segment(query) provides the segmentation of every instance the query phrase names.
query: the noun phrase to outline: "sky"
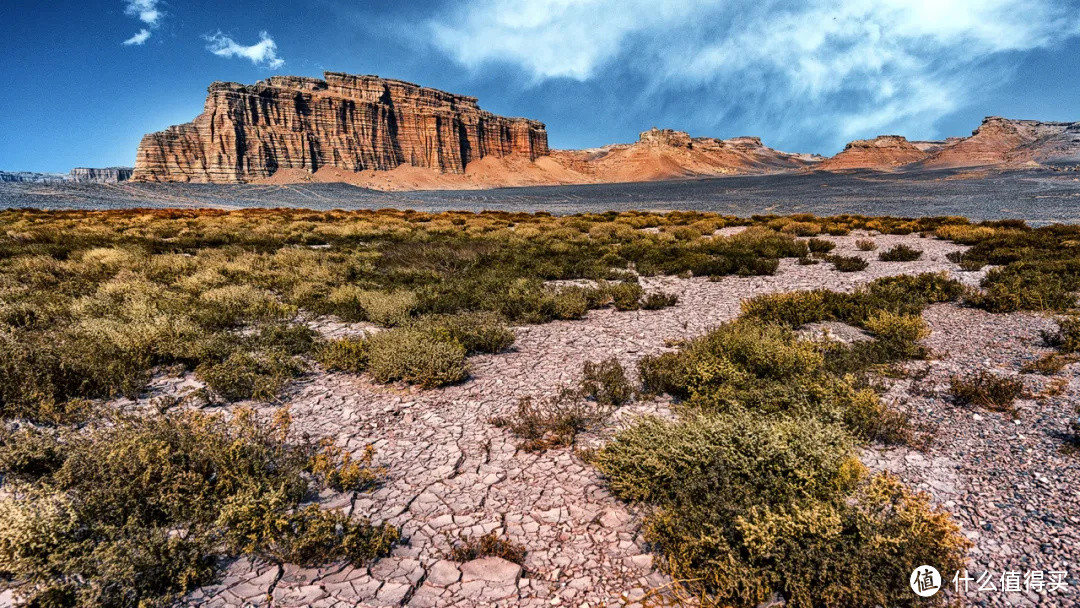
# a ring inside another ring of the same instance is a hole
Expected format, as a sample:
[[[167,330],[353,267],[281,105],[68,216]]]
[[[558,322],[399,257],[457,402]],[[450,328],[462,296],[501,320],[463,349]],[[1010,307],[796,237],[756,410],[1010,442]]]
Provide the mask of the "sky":
[[[320,76],[324,70],[385,76],[478,97],[484,110],[545,121],[552,148],[582,148],[635,140],[639,132],[654,126],[714,137],[759,135],[767,145],[790,152],[836,153],[849,140],[894,133],[921,140],[968,134],[985,116],[1080,121],[1080,0],[486,0],[258,1],[202,2],[191,0],[5,0],[0,10],[0,60],[4,108],[0,115],[0,170],[67,171],[70,167],[132,165],[141,135],[193,119],[202,109],[208,84],[216,80],[250,83],[277,74]]]

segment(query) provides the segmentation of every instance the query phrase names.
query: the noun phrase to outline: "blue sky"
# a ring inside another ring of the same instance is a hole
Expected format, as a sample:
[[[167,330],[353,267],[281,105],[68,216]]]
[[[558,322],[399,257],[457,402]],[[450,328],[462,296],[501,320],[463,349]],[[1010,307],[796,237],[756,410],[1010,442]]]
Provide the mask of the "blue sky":
[[[252,82],[273,74],[320,75],[323,70],[382,75],[479,97],[482,108],[498,113],[546,121],[552,147],[575,148],[630,141],[650,126],[678,128],[697,136],[759,135],[771,147],[832,155],[851,139],[892,132],[923,139],[968,134],[986,114],[1053,120],[1080,120],[1080,0],[845,0],[553,0],[287,1],[97,0],[36,2],[5,0],[0,21],[0,64],[4,69],[4,111],[0,113],[0,170],[66,171],[73,166],[131,165],[142,134],[191,119],[201,111],[207,85],[214,80]]]

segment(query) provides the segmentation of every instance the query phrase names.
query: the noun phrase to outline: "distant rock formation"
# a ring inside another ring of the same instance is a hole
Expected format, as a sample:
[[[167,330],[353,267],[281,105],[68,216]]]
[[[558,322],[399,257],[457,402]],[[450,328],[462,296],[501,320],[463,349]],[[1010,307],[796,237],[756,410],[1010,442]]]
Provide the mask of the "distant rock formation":
[[[848,143],[841,152],[817,165],[815,169],[831,171],[850,169],[866,169],[889,170],[923,160],[930,154],[900,135],[883,135],[869,140],[856,140]],[[925,144],[932,142],[919,142]]]
[[[553,160],[593,181],[606,182],[627,182],[739,174],[755,174],[795,170],[811,165],[821,159],[811,155],[788,154],[765,146],[758,137],[744,136],[724,140],[713,138],[691,138],[687,132],[653,128],[639,134],[639,141],[633,144],[616,144],[594,149],[552,151]]]
[[[0,171],[0,182],[8,183],[13,182],[43,183],[50,182],[61,182],[68,180],[68,175],[60,173],[48,173],[20,171]]]
[[[134,181],[248,182],[270,177],[280,170],[302,170],[312,174],[325,167],[346,171],[391,170],[403,165],[428,168],[441,173],[462,174],[470,162],[489,157],[522,157],[532,160],[549,153],[544,123],[521,118],[505,118],[480,109],[475,98],[457,95],[397,80],[326,72],[323,79],[283,76],[270,78],[252,85],[216,82],[209,87],[204,112],[191,122],[146,135],[138,147]]]
[[[131,178],[134,169],[130,167],[86,168],[80,167],[71,169],[68,178],[70,181],[78,183],[115,183],[126,181]]]
[[[901,136],[880,136],[872,140],[859,140],[849,143],[843,151],[821,163],[815,168],[823,170],[837,170],[861,168],[878,170],[967,168],[980,167],[1015,168],[1047,166],[1052,167],[1073,167],[1080,164],[1080,123],[1018,120],[992,116],[984,119],[981,125],[967,138],[950,138],[944,141],[909,142]]]

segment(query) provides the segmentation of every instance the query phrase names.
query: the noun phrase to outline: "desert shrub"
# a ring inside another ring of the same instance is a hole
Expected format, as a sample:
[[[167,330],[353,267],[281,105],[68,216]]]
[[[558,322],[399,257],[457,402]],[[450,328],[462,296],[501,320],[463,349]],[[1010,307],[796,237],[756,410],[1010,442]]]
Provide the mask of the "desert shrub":
[[[1020,379],[1001,376],[984,371],[967,377],[954,376],[951,380],[951,392],[957,402],[963,405],[975,405],[995,411],[1011,411],[1013,402],[1023,393],[1023,385]]]
[[[797,259],[796,263],[801,266],[815,265],[820,263],[820,260],[814,258],[806,257],[801,257]]]
[[[641,307],[646,310],[657,310],[676,305],[678,301],[678,295],[662,292],[651,292],[645,296],[641,303]]]
[[[638,360],[638,368],[643,392],[647,394],[655,394],[666,393],[682,398],[689,396],[688,389],[689,382],[688,371],[685,358],[678,353],[665,353],[658,355],[648,355]]]
[[[327,298],[330,310],[346,321],[368,321],[387,327],[397,326],[405,323],[418,303],[416,295],[408,291],[398,291],[386,292],[362,289],[353,285],[344,285],[334,289]]]
[[[57,433],[28,426],[15,430],[0,427],[0,470],[9,479],[22,481],[38,479],[52,474],[63,464],[64,458],[62,439],[57,437]]]
[[[1080,315],[1064,316],[1057,319],[1058,327],[1057,331],[1041,331],[1044,344],[1048,346],[1056,348],[1063,353],[1080,353]]]
[[[260,328],[255,341],[258,345],[267,348],[279,348],[289,355],[302,355],[311,352],[319,342],[315,331],[304,325],[279,323],[273,323]]]
[[[59,605],[96,606],[166,605],[196,586],[212,581],[219,555],[248,555],[270,559],[286,558],[311,565],[343,559],[362,564],[387,553],[399,534],[395,527],[356,520],[312,506],[298,510],[300,502],[312,489],[307,475],[313,450],[311,444],[287,442],[288,416],[280,415],[270,424],[259,422],[250,410],[239,410],[232,421],[194,411],[163,415],[114,418],[109,424],[93,425],[68,435],[58,447],[62,463],[23,478],[0,498],[0,570],[13,574],[23,586],[18,590],[33,604],[53,601]]]
[[[640,308],[642,295],[644,290],[639,284],[635,283],[620,282],[611,284],[608,289],[614,305],[617,310],[623,311],[636,310]]]
[[[868,318],[862,325],[876,337],[877,348],[881,349],[887,359],[905,359],[920,358],[925,355],[925,349],[917,342],[929,336],[930,332],[925,322],[920,315],[912,315],[896,314],[886,310],[881,310]]]
[[[340,339],[331,340],[326,343],[316,352],[316,360],[327,369],[334,371],[342,371],[352,373],[359,373],[367,369],[368,361],[368,350],[366,342],[363,338],[353,337],[348,337]]]
[[[508,429],[515,435],[523,440],[522,449],[532,452],[543,451],[549,448],[571,445],[578,433],[599,422],[608,414],[608,408],[596,402],[586,401],[577,391],[563,390],[554,396],[537,399],[527,396],[520,399],[514,411],[507,415],[494,417],[491,421],[495,426]]]
[[[947,569],[961,567],[969,544],[948,515],[931,507],[927,495],[913,494],[893,478],[883,475],[868,478],[843,430],[811,420],[772,421],[747,414],[691,417],[672,423],[649,417],[620,433],[593,458],[619,497],[654,507],[645,523],[646,539],[656,545],[662,557],[661,567],[676,579],[684,582],[707,605],[756,605],[779,593],[791,606],[846,605],[889,605],[910,599],[906,576],[917,566],[929,562]]]
[[[833,250],[836,246],[835,242],[824,239],[812,238],[806,241],[810,252],[814,254],[825,254]]]
[[[318,443],[318,449],[311,461],[311,473],[324,486],[343,492],[371,491],[386,474],[386,469],[372,466],[375,451],[372,445],[366,446],[359,459],[354,459],[350,452],[336,445],[329,439],[325,439]]]
[[[907,262],[916,260],[921,257],[922,251],[903,244],[899,244],[887,250],[880,252],[878,256],[880,260],[890,262]]]
[[[846,256],[832,255],[827,258],[833,265],[835,269],[841,272],[855,272],[863,270],[868,267],[869,263],[860,257],[854,256]]]
[[[466,350],[459,344],[432,340],[429,334],[411,329],[394,329],[373,334],[367,341],[368,370],[376,381],[382,383],[400,381],[426,388],[433,388],[461,381],[469,375],[465,358]]]
[[[583,367],[583,377],[580,383],[582,394],[598,403],[605,405],[619,406],[630,400],[633,395],[633,389],[626,375],[623,367],[616,358],[612,357],[596,363],[590,361],[585,363]]]
[[[483,557],[498,557],[523,566],[526,551],[525,547],[506,539],[501,538],[493,531],[476,538],[468,539],[463,538],[452,547],[448,555],[449,559],[456,562],[467,562]]]
[[[1065,366],[1080,360],[1080,358],[1073,354],[1050,353],[1032,361],[1025,363],[1020,370],[1024,373],[1035,373],[1049,376],[1058,374]]]
[[[574,320],[583,318],[589,309],[597,307],[592,305],[589,298],[589,291],[583,288],[565,288],[557,291],[552,297],[555,317],[564,320]]]
[[[780,230],[784,233],[791,234],[802,237],[809,237],[819,235],[822,231],[820,224],[809,222],[793,221],[785,224]]]
[[[486,353],[498,353],[504,351],[513,344],[515,337],[513,333],[505,323],[497,314],[489,312],[465,312],[455,314],[423,316],[412,324],[411,328],[431,335],[434,340],[458,344],[464,348],[467,354]]]
[[[203,363],[196,368],[196,375],[216,394],[226,401],[236,401],[248,399],[267,401],[273,401],[290,380],[300,374],[303,368],[299,360],[280,350],[271,350],[253,353],[238,350],[232,353],[224,360],[218,363]]]
[[[877,249],[877,245],[873,240],[869,239],[858,239],[855,243],[856,248],[861,251],[872,251]]]

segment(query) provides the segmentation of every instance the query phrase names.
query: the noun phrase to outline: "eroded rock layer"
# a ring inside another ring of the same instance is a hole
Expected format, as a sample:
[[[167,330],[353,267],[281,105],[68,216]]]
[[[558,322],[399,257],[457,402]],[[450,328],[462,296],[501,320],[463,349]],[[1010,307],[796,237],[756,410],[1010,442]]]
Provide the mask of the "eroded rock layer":
[[[130,179],[133,171],[132,167],[119,167],[93,168],[80,167],[71,169],[68,178],[71,181],[78,183],[118,183]]]
[[[520,118],[506,118],[479,109],[476,99],[396,80],[327,72],[323,79],[284,76],[270,78],[252,85],[216,82],[209,87],[204,112],[191,122],[146,135],[139,146],[133,179],[139,181],[246,182],[266,178],[283,169],[302,170],[313,173],[326,166],[347,171],[390,170],[403,165],[429,168],[444,173],[464,173],[466,164],[482,158],[512,156],[533,159],[548,153],[546,129],[541,122]]]
[[[928,153],[903,137],[895,135],[882,135],[870,140],[856,140],[848,143],[841,152],[819,164],[817,168],[822,170],[869,169],[887,170],[919,161],[927,158]]]

